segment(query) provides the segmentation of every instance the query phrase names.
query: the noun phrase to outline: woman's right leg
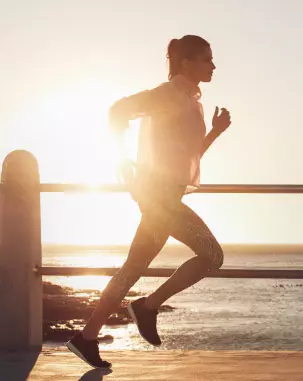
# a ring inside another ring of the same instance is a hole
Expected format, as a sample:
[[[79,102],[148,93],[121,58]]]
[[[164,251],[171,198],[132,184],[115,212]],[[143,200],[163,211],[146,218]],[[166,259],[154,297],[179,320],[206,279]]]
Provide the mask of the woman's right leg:
[[[164,229],[156,229],[143,214],[142,218],[131,246],[127,260],[119,271],[113,276],[101,295],[99,303],[90,319],[84,328],[82,332],[83,337],[88,340],[96,339],[102,327],[110,315],[121,302],[129,290],[138,280],[141,276],[143,272],[157,255],[165,244],[169,236]]]
[[[152,309],[157,309],[168,299],[174,295],[193,285],[205,277],[209,271],[216,271],[222,266],[224,256],[222,248],[204,221],[192,210],[187,206],[180,202],[171,212],[166,214],[167,223],[170,227],[170,232],[173,237],[187,246],[192,250],[195,255],[184,263],[156,290],[146,299],[146,307]]]

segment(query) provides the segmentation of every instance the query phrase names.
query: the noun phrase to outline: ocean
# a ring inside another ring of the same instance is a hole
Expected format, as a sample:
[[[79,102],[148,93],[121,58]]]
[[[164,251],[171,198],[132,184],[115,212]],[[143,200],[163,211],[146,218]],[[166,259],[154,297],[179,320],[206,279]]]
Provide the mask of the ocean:
[[[175,308],[173,311],[158,314],[158,330],[163,342],[161,348],[153,348],[140,337],[134,324],[115,326],[106,326],[101,330],[102,335],[113,335],[113,342],[99,344],[101,349],[118,349],[157,350],[176,349],[191,350],[195,349],[214,350],[303,350],[303,280],[257,279],[230,279],[208,278],[172,297],[165,303]],[[224,250],[225,256],[224,268],[260,268],[303,269],[303,251],[291,250],[287,247],[255,246],[249,247],[231,246]],[[50,266],[121,267],[127,255],[127,247],[108,247],[104,248],[65,246],[43,246],[43,265]],[[93,289],[101,290],[109,282],[109,277],[97,276],[71,277],[53,277],[44,277],[44,280],[64,286],[72,287],[78,290]],[[167,245],[149,267],[177,267],[192,256],[190,250],[183,246]],[[144,294],[148,294],[164,282],[166,278],[156,278],[142,277],[131,289]]]

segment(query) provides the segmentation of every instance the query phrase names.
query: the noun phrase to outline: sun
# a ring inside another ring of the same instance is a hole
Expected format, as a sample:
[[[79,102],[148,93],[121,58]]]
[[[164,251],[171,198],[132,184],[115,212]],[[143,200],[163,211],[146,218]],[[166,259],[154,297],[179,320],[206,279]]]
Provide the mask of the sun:
[[[20,112],[16,121],[17,127],[14,142],[23,149],[28,149],[37,157],[39,164],[41,179],[47,182],[64,182],[96,184],[117,182],[117,175],[116,171],[119,157],[118,147],[110,131],[108,123],[108,109],[117,100],[125,96],[129,93],[125,87],[118,87],[95,78],[91,79],[76,83],[62,85],[44,93],[39,99],[31,100]],[[131,127],[125,134],[128,153],[133,159],[136,155],[136,138]]]
[[[20,112],[15,122],[18,126],[12,149],[25,149],[34,154],[38,161],[41,183],[65,183],[84,184],[90,187],[91,192],[82,194],[57,193],[41,195],[42,229],[42,241],[47,242],[85,244],[124,244],[129,242],[134,232],[139,219],[137,207],[129,195],[125,194],[92,192],[97,185],[108,184],[118,184],[117,169],[119,157],[118,146],[108,124],[108,109],[116,101],[129,93],[126,88],[115,88],[111,84],[95,79],[88,81],[61,86],[45,93],[37,99],[30,102]],[[126,150],[130,158],[135,159],[137,143],[137,131],[136,126],[132,125],[125,135]]]

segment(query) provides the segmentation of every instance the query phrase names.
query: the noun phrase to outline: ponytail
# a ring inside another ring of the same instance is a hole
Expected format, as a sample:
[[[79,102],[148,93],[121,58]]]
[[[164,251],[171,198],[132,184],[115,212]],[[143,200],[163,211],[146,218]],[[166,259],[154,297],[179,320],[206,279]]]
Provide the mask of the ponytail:
[[[169,44],[167,50],[167,57],[169,65],[169,70],[168,79],[170,80],[176,75],[180,72],[181,66],[181,44],[179,39],[172,39]]]

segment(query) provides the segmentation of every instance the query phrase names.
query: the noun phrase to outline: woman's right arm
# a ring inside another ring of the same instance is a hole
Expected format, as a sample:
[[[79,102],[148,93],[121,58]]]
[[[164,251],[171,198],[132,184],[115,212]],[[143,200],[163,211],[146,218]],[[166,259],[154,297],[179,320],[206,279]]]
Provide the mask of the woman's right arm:
[[[125,161],[124,142],[124,132],[128,129],[129,125],[129,121],[148,114],[150,110],[152,102],[153,95],[151,90],[146,90],[135,94],[121,99],[117,101],[110,107],[108,115],[109,120],[109,124],[110,130],[114,133],[120,157],[119,161],[121,162]]]
[[[112,105],[109,110],[109,123],[110,129],[115,135],[118,146],[120,167],[119,171],[123,178],[126,184],[130,185],[134,181],[132,164],[127,161],[124,149],[124,133],[127,129],[129,125],[129,121],[141,117],[153,114],[159,110],[164,106],[166,89],[164,85],[161,85],[151,90],[146,90],[119,100]]]
[[[165,86],[161,85],[151,90],[146,90],[130,96],[121,99],[117,101],[110,107],[109,112],[109,119],[110,129],[114,132],[119,134],[124,132],[128,127],[129,121],[134,119],[149,115],[158,110],[163,104],[164,87]]]

